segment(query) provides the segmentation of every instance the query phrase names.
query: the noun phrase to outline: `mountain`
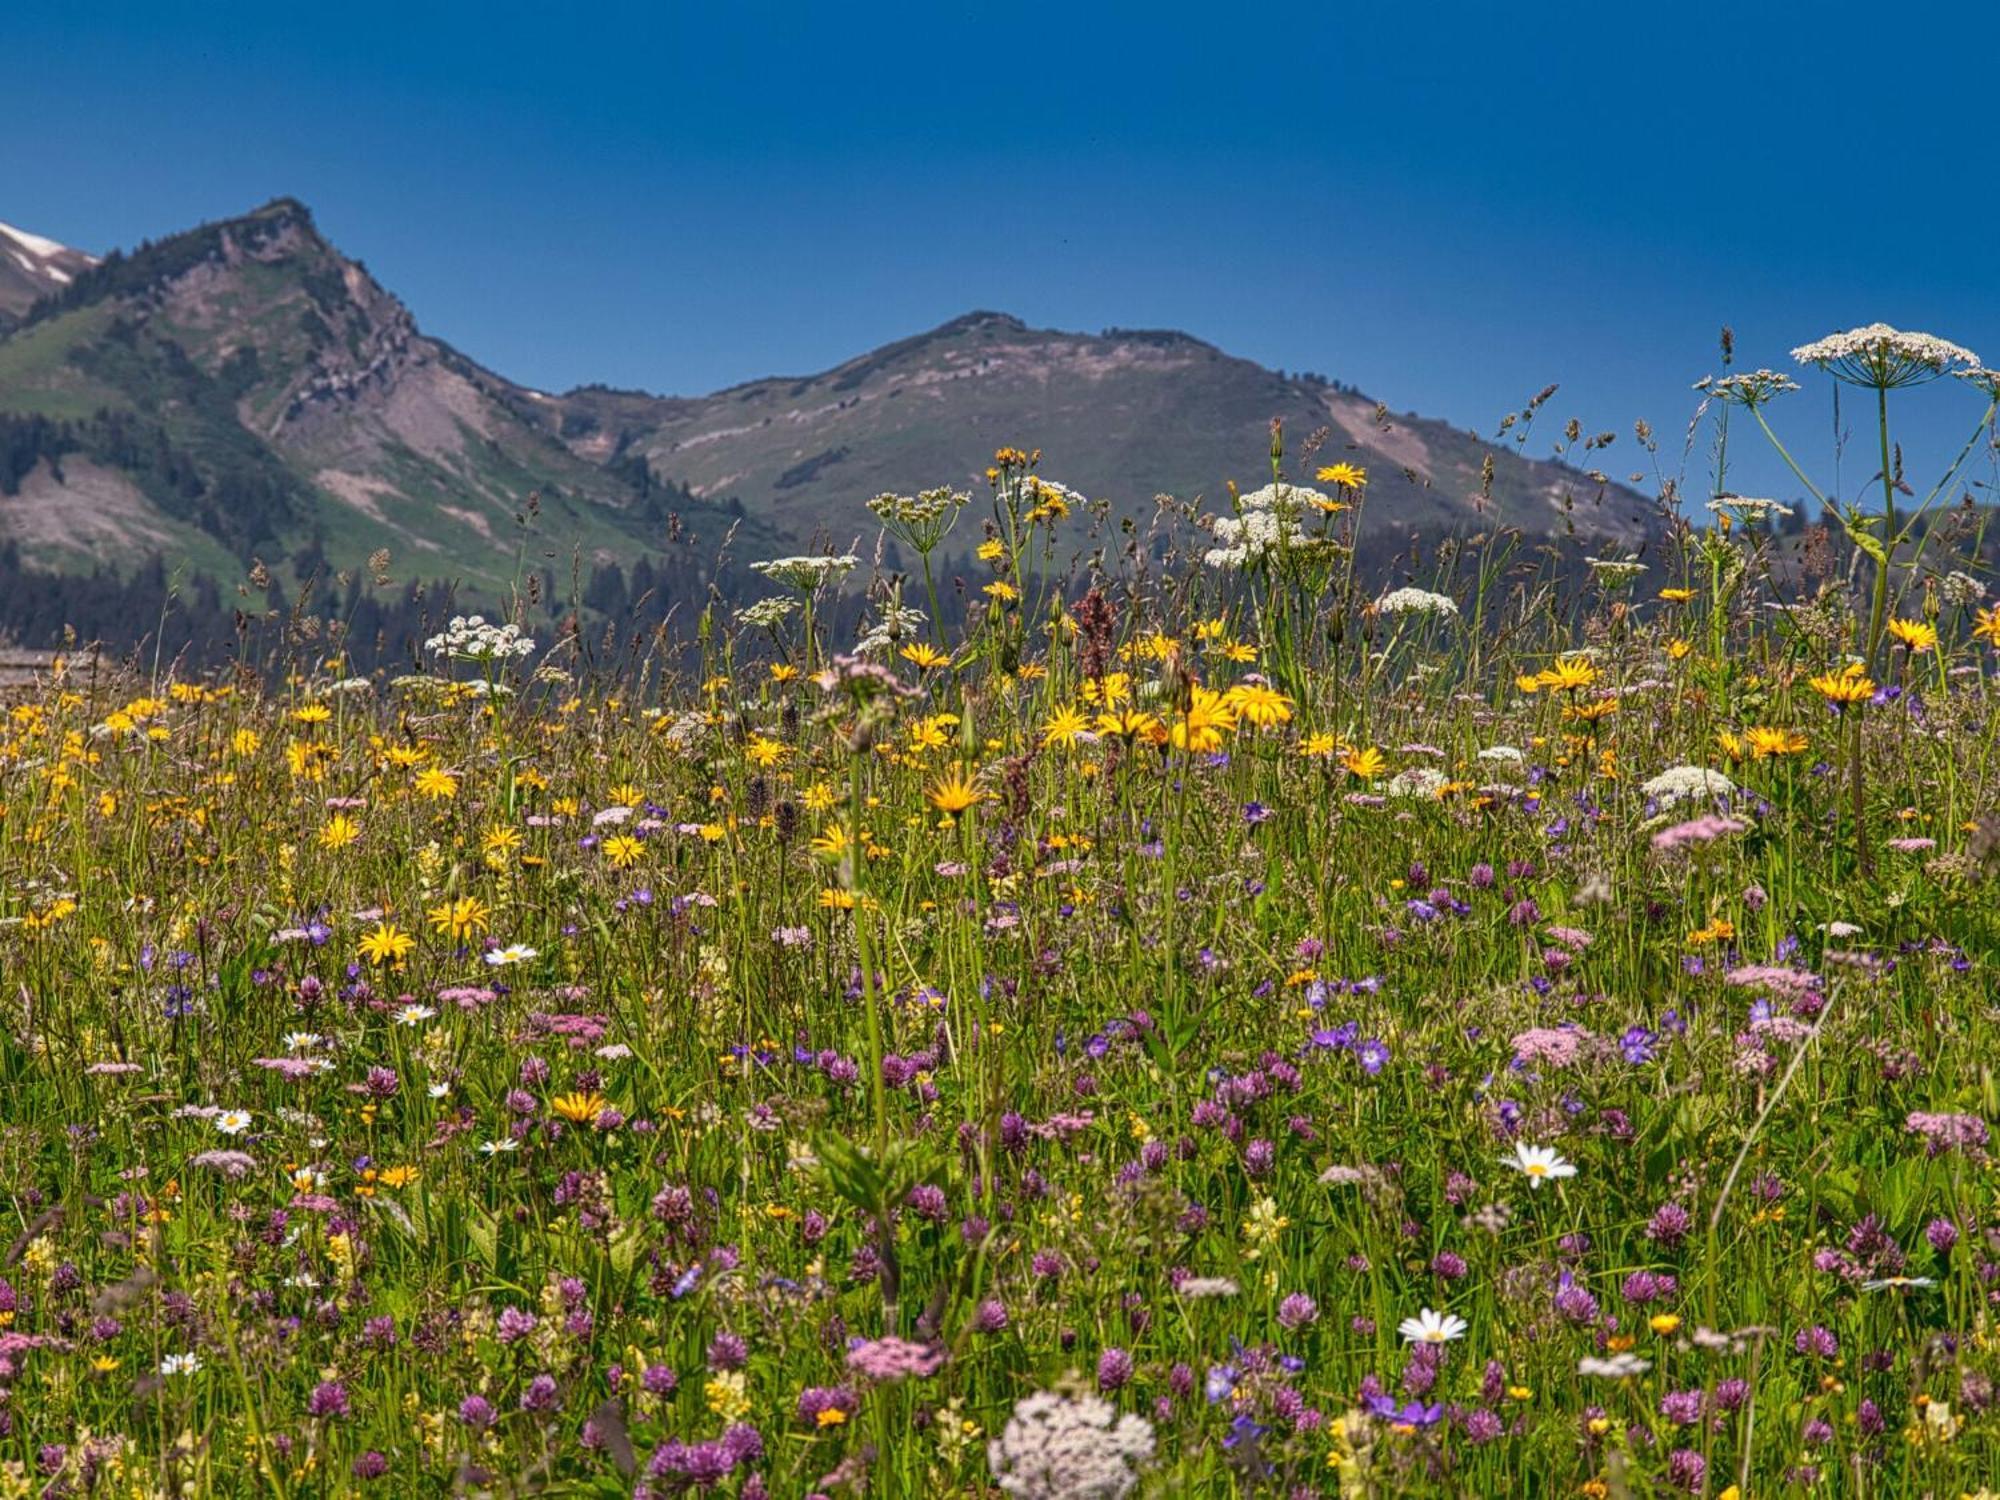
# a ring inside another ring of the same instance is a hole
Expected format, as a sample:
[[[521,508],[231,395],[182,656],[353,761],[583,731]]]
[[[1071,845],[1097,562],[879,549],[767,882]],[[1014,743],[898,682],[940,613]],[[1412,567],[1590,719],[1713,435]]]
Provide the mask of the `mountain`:
[[[488,592],[519,574],[521,558],[560,569],[573,553],[589,565],[640,554],[665,520],[658,494],[578,455],[514,412],[517,390],[419,327],[407,308],[321,236],[305,206],[284,198],[240,218],[210,225],[89,264],[31,307],[0,343],[0,537],[47,567],[135,561],[156,551],[226,574],[246,559],[301,549],[347,567],[386,547],[407,573],[453,577]]]
[[[280,198],[253,212],[98,259],[0,225],[0,555],[35,569],[77,574],[152,563],[233,579],[250,559],[290,558],[300,578],[322,565],[351,569],[386,547],[402,577],[452,578],[487,599],[528,571],[581,579],[649,562],[645,587],[684,600],[741,583],[726,567],[826,540],[842,547],[874,535],[867,499],[944,483],[978,489],[992,451],[1003,444],[1044,449],[1043,472],[1108,505],[1113,518],[1143,523],[1161,492],[1222,506],[1226,482],[1262,483],[1270,419],[1282,419],[1295,466],[1350,460],[1369,469],[1369,532],[1430,535],[1504,522],[1538,538],[1576,534],[1611,545],[1634,545],[1650,534],[1650,505],[1597,474],[1516,455],[1436,420],[1393,414],[1352,389],[1312,376],[1273,372],[1180,332],[1111,330],[1096,335],[1040,330],[1000,313],[974,313],[811,376],[763,379],[707,396],[678,399],[590,386],[557,396],[513,384],[421,329],[408,308],[321,235],[305,205]],[[728,533],[734,562],[718,570],[714,544]],[[622,582],[595,589],[604,600],[627,598]]]
[[[1369,469],[1372,524],[1428,533],[1465,527],[1479,515],[1486,456],[1495,460],[1484,516],[1538,536],[1576,532],[1635,545],[1650,533],[1653,507],[1639,495],[1574,468],[1522,459],[1438,420],[1393,414],[1356,391],[1313,376],[1277,373],[1180,332],[1111,330],[1095,335],[1035,329],[1008,315],[979,311],[812,376],[762,379],[699,399],[664,398],[594,387],[520,403],[516,409],[595,463],[637,458],[701,496],[729,496],[783,529],[843,544],[873,528],[863,505],[876,493],[944,484],[983,489],[983,466],[1001,444],[1044,449],[1043,473],[1110,505],[1119,518],[1144,519],[1159,492],[1222,504],[1227,480],[1252,489],[1267,479],[1268,422],[1280,417],[1293,458],[1310,434],[1325,433],[1312,465],[1347,461]]]
[[[38,299],[61,290],[95,263],[95,258],[48,239],[0,222],[0,331],[24,314]]]

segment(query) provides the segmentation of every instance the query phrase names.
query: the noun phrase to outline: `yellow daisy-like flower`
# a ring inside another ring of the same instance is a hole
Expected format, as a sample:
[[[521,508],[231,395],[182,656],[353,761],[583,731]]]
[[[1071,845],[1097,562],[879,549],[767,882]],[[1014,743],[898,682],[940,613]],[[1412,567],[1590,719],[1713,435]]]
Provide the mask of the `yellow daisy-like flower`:
[[[1362,781],[1372,781],[1379,778],[1386,772],[1387,762],[1381,751],[1375,747],[1361,748],[1350,747],[1341,754],[1340,761],[1344,769]]]
[[[353,844],[360,837],[360,827],[353,819],[343,814],[335,814],[319,832],[316,840],[322,849],[337,850]]]
[[[308,703],[294,710],[292,716],[296,722],[307,724],[316,724],[328,722],[332,717],[331,709],[325,703]]]
[[[932,785],[927,794],[928,800],[941,812],[956,819],[985,799],[986,794],[978,790],[961,772],[953,772]]]
[[[1555,690],[1573,692],[1593,684],[1598,678],[1597,670],[1589,659],[1579,654],[1572,654],[1558,658],[1554,665],[1538,674],[1537,681],[1540,686]]]
[[[1328,732],[1316,732],[1304,738],[1299,747],[1299,755],[1309,758],[1331,758],[1341,748],[1337,737]]]
[[[1191,700],[1186,710],[1170,727],[1170,741],[1175,748],[1194,753],[1211,753],[1220,750],[1226,736],[1237,728],[1238,712],[1213,690],[1197,686],[1192,689]]]
[[[562,1118],[572,1123],[582,1124],[594,1121],[608,1108],[608,1102],[602,1094],[593,1091],[588,1093],[578,1091],[557,1096],[550,1101],[551,1110]]]
[[[370,963],[378,966],[401,962],[416,947],[416,939],[386,920],[377,923],[360,941],[360,951]]]
[[[458,779],[448,771],[437,767],[430,767],[419,773],[414,783],[414,789],[418,795],[429,800],[451,800],[455,797],[459,788]]]
[[[1975,617],[1976,622],[1972,633],[1975,638],[1984,640],[1995,647],[2000,647],[2000,606],[1977,610]]]
[[[1913,655],[1935,649],[1938,642],[1938,632],[1929,622],[1896,618],[1889,621],[1887,627],[1888,633],[1905,646]]]
[[[1042,742],[1044,747],[1060,744],[1071,744],[1090,730],[1090,721],[1081,710],[1073,706],[1067,706],[1058,710],[1042,724]]]
[[[744,749],[744,758],[753,765],[766,768],[775,765],[789,753],[789,746],[760,734],[752,734]]]
[[[467,895],[429,909],[428,918],[433,929],[449,936],[456,942],[485,933],[490,924],[491,909],[476,896]]]
[[[1364,467],[1348,462],[1342,462],[1320,467],[1316,472],[1316,482],[1335,485],[1348,490],[1359,491],[1365,489],[1368,483],[1368,474]]]
[[[1809,686],[1829,702],[1841,708],[1867,702],[1874,694],[1876,686],[1859,665],[1851,663],[1838,673],[1824,673],[1809,679]]]
[[[1792,755],[1805,751],[1809,745],[1809,738],[1801,732],[1786,728],[1754,727],[1745,731],[1744,739],[1753,758],[1760,758]]]
[[[632,835],[618,834],[605,839],[602,846],[603,853],[614,868],[626,868],[638,862],[644,855],[644,844]]]
[[[1695,596],[1695,592],[1692,588],[1674,587],[1660,589],[1658,596],[1661,600],[1668,602],[1690,602]]]
[[[1293,702],[1283,694],[1265,684],[1253,683],[1238,683],[1230,688],[1220,701],[1240,718],[1257,727],[1270,727],[1289,722],[1292,716]]]
[[[951,659],[948,653],[940,651],[926,643],[912,643],[901,648],[899,654],[901,658],[911,663],[921,671],[935,670],[949,665]]]

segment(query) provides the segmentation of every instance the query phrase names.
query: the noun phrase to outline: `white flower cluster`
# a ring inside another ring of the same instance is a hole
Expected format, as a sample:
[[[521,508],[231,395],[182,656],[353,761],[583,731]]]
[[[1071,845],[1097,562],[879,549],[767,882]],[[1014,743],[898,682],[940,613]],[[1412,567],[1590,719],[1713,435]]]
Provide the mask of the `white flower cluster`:
[[[1239,514],[1214,517],[1211,533],[1221,545],[1207,551],[1203,559],[1208,566],[1220,569],[1241,568],[1282,551],[1304,552],[1329,549],[1334,545],[1329,538],[1308,533],[1301,524],[1308,506],[1328,513],[1340,505],[1319,491],[1305,487],[1274,483],[1239,497]]]
[[[1723,402],[1753,408],[1763,404],[1774,396],[1798,390],[1798,384],[1788,376],[1765,368],[1721,377],[1706,376],[1693,384],[1695,389]]]
[[[1964,608],[1980,604],[1985,598],[1985,585],[1981,580],[1962,571],[1953,570],[1941,581],[1940,592],[1946,603],[1955,607]]]
[[[453,617],[444,632],[428,639],[424,646],[428,652],[458,660],[502,660],[512,657],[525,657],[537,650],[536,643],[513,624],[491,624],[480,615]]]
[[[1889,388],[1920,383],[1946,373],[1955,366],[1978,367],[1978,356],[1958,345],[1926,333],[1901,331],[1883,322],[1832,334],[1791,351],[1798,363],[1816,365],[1843,381],[1872,388]]]
[[[1414,767],[1401,772],[1389,781],[1385,789],[1387,797],[1400,799],[1435,797],[1448,780],[1447,775],[1431,767]]]
[[[1983,391],[1994,401],[2000,401],[2000,371],[1980,367],[1955,371],[1956,377],[1966,381]]]
[[[735,611],[737,622],[752,628],[774,629],[798,607],[797,599],[790,596],[779,595],[765,598]]]
[[[818,555],[804,555],[752,562],[751,569],[770,580],[787,585],[803,593],[811,593],[842,579],[858,565],[858,558],[850,553],[836,556]]]
[[[1635,558],[1605,559],[1586,557],[1586,563],[1601,584],[1609,589],[1631,583],[1648,570],[1648,566]]]
[[[1444,617],[1457,617],[1460,612],[1454,600],[1445,595],[1412,587],[1403,587],[1389,592],[1376,601],[1377,613],[1393,615],[1407,612]]]
[[[1041,1391],[1018,1402],[1001,1435],[988,1444],[989,1466],[999,1489],[1018,1500],[1122,1500],[1137,1487],[1136,1467],[1151,1458],[1155,1447],[1152,1424],[1134,1414],[1120,1416],[1109,1403],[1090,1395],[1074,1398]]]
[[[1641,785],[1641,790],[1647,797],[1655,800],[1662,810],[1690,797],[1710,798],[1728,795],[1736,789],[1731,779],[1719,771],[1691,765],[1678,765],[1669,768]]]
[[[1779,517],[1791,517],[1793,509],[1773,499],[1732,495],[1718,497],[1707,502],[1706,507],[1711,513],[1729,516],[1733,519],[1747,523]]]
[[[935,522],[969,503],[970,493],[952,491],[949,487],[921,491],[917,496],[903,496],[888,492],[882,493],[867,502],[867,508],[881,520],[905,526],[921,526]]]
[[[886,603],[881,608],[880,616],[858,640],[855,649],[857,654],[866,655],[876,652],[885,652],[916,637],[925,625],[927,617],[924,611],[894,603]]]

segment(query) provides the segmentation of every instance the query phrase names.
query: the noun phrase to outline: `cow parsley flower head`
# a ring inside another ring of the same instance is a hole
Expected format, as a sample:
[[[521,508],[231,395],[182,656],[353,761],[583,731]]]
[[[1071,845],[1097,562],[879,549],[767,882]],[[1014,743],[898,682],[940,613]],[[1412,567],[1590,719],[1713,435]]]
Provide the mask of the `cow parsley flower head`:
[[[1842,381],[1864,387],[1883,390],[1922,383],[1953,371],[1955,366],[1979,367],[1977,355],[1944,339],[1920,332],[1904,332],[1881,322],[1833,334],[1792,350],[1793,356],[1800,364],[1816,365]]]
[[[525,658],[537,649],[536,643],[512,623],[496,624],[488,622],[481,615],[453,616],[444,632],[427,639],[424,646],[427,652],[456,660],[500,661],[515,657]]]
[[[769,580],[786,585],[803,594],[811,594],[846,577],[858,564],[858,558],[850,553],[835,556],[817,555],[803,555],[751,562],[751,569]]]
[[[735,613],[736,620],[744,626],[761,629],[776,629],[798,606],[797,598],[785,595],[774,595],[738,609]]]
[[[1706,376],[1695,383],[1694,388],[1721,402],[1753,408],[1764,404],[1774,396],[1798,390],[1798,384],[1788,376],[1766,369],[1728,375],[1720,378]]]
[[[1333,539],[1308,531],[1304,524],[1309,515],[1328,515],[1344,508],[1343,503],[1311,488],[1287,484],[1272,484],[1238,497],[1238,514],[1213,517],[1210,530],[1220,545],[1207,551],[1203,559],[1208,566],[1220,569],[1242,568],[1277,555],[1323,553],[1339,550]]]
[[[1789,517],[1793,514],[1792,508],[1770,498],[1725,495],[1708,501],[1705,506],[1711,513],[1726,516],[1735,521],[1746,523]]]
[[[879,616],[857,641],[855,651],[859,655],[890,651],[905,642],[915,639],[923,630],[927,617],[924,611],[895,602],[886,602],[881,606]]]
[[[1664,809],[1691,797],[1715,798],[1728,795],[1736,789],[1734,783],[1723,773],[1711,769],[1689,765],[1675,765],[1642,784],[1641,791]]]
[[[1376,603],[1377,613],[1391,615],[1409,613],[1446,618],[1456,618],[1460,613],[1455,601],[1447,595],[1406,586],[1385,594]]]
[[[1137,1487],[1137,1468],[1153,1456],[1154,1436],[1150,1422],[1133,1414],[1119,1415],[1110,1404],[1093,1396],[1071,1397],[1040,1391],[1019,1401],[1000,1436],[988,1443],[989,1466],[1000,1491],[1019,1500],[1122,1500]]]

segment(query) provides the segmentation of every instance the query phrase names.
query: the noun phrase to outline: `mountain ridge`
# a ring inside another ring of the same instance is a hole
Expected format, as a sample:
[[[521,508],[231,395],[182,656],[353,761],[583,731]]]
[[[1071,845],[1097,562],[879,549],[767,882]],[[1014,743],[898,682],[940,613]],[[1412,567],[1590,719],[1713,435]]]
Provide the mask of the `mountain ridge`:
[[[218,569],[258,554],[301,550],[347,568],[384,549],[488,589],[563,555],[602,565],[687,542],[689,517],[736,529],[749,557],[873,532],[865,502],[879,491],[978,485],[994,447],[1042,446],[1051,474],[1098,500],[1117,523],[1143,520],[1158,494],[1218,498],[1232,480],[1260,483],[1270,420],[1282,420],[1295,448],[1368,466],[1372,497],[1397,526],[1428,531],[1506,523],[1543,536],[1579,531],[1635,545],[1648,535],[1647,501],[1583,470],[1519,456],[1431,418],[1397,417],[1344,385],[1266,369],[1179,329],[1107,329],[1095,334],[1035,328],[1011,313],[979,308],[807,375],[768,375],[697,397],[581,385],[559,395],[515,383],[422,328],[412,310],[324,237],[304,202],[284,196],[245,213],[97,258],[8,230],[50,274],[35,299],[0,325],[0,536],[36,566],[71,570],[163,552]]]

